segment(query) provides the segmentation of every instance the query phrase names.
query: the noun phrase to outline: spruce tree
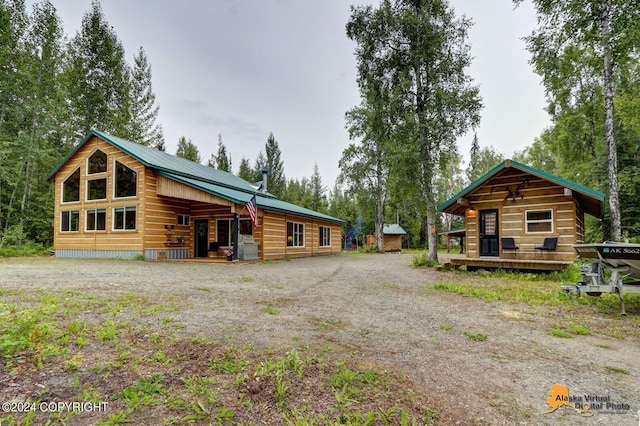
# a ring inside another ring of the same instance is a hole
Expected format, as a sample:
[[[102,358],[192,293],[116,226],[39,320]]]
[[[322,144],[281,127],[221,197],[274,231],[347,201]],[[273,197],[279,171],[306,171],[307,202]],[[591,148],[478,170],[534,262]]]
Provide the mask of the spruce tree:
[[[152,84],[151,64],[149,63],[144,49],[140,47],[137,54],[134,57],[134,63],[131,76],[130,99],[130,112],[131,120],[129,124],[129,139],[143,145],[157,148],[163,151],[164,145],[164,138],[162,126],[157,122],[159,111],[159,107],[156,103],[156,96],[153,91]]]

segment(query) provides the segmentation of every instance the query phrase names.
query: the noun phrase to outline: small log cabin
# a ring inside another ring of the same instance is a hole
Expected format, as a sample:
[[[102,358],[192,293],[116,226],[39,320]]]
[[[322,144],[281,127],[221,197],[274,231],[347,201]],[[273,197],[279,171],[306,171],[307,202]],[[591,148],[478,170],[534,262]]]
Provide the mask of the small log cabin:
[[[406,235],[406,231],[398,224],[383,224],[383,247],[385,251],[397,252],[402,250],[402,236]],[[370,234],[368,235],[367,242],[368,246],[372,246],[376,245],[375,238],[375,230]]]
[[[190,161],[92,129],[84,138],[54,169],[47,178],[55,184],[54,241],[55,255],[59,257],[89,257],[132,258],[142,256],[150,260],[227,257],[230,252],[235,260],[264,260],[337,254],[341,252],[342,220],[283,201],[232,174]],[[258,227],[253,225],[246,205],[256,195]]]
[[[585,242],[585,213],[599,218],[603,217],[605,196],[601,193],[572,182],[511,160],[506,160],[438,207],[437,211],[466,217],[466,257],[452,260],[454,266],[465,265],[469,268],[485,267],[489,268],[554,270],[561,269],[577,257],[572,245]]]

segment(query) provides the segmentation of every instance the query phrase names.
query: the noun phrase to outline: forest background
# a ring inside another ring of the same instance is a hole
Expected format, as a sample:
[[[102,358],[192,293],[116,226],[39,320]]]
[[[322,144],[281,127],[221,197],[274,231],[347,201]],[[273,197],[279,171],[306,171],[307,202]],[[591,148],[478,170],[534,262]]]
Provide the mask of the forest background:
[[[479,121],[482,103],[472,77],[467,75],[469,46],[466,33],[472,21],[454,15],[446,1],[382,1],[378,7],[366,6],[352,7],[351,19],[346,24],[346,36],[355,41],[361,104],[346,112],[345,123],[354,142],[343,151],[340,178],[330,187],[324,182],[316,164],[309,177],[287,178],[276,135],[265,135],[265,148],[254,159],[242,158],[235,173],[248,181],[260,181],[262,167],[270,168],[269,191],[281,199],[346,220],[343,233],[349,240],[369,233],[384,223],[400,223],[407,232],[405,246],[428,247],[430,228],[444,230],[463,226],[461,219],[436,214],[434,208],[505,159],[503,154],[474,140],[466,168],[455,141],[457,136],[472,131]],[[98,2],[84,14],[80,31],[70,38],[65,35],[53,4],[44,0],[28,11],[23,0],[0,0],[0,248],[30,245],[49,247],[53,239],[53,186],[44,178],[92,127],[164,151],[165,143],[152,84],[151,65],[142,46],[129,62],[115,29],[111,27]],[[640,73],[637,47],[640,43],[640,4],[635,0],[570,0],[557,7],[554,2],[534,1],[540,24],[527,39],[532,65],[543,80],[552,124],[528,148],[514,154],[512,159],[581,184],[619,198],[620,238],[636,241],[640,230],[640,208],[635,197],[640,191]],[[219,134],[217,152],[207,159],[201,158],[197,145],[185,135],[178,140],[177,155],[234,173],[231,153]],[[604,220],[588,221],[588,240],[607,240],[616,234],[610,207]],[[434,81],[447,96],[431,96],[420,73],[435,63],[454,79]],[[429,117],[435,111],[454,120],[436,127]],[[375,23],[386,23],[387,34],[370,31]],[[443,37],[422,37],[429,31]]]

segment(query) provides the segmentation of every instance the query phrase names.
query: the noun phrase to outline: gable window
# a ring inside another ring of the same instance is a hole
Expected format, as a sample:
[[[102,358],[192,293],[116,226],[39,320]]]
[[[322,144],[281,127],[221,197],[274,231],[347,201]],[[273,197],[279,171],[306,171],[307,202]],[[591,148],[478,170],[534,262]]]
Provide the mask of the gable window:
[[[107,171],[107,155],[103,152],[97,149],[88,159],[88,167],[87,174],[103,173]]]
[[[190,216],[188,215],[177,214],[177,225],[182,226],[189,226],[190,224]]]
[[[80,200],[80,168],[78,168],[63,182],[62,187],[62,202],[76,202]]]
[[[287,222],[287,246],[294,247],[304,247],[304,224],[295,222]]]
[[[123,164],[116,161],[115,166],[115,197],[118,198],[136,196],[137,176],[136,172]]]
[[[87,231],[104,231],[106,228],[106,209],[91,209],[86,211],[86,218],[85,225]]]
[[[322,247],[330,246],[331,244],[331,227],[321,226],[319,228],[319,246]]]
[[[127,206],[125,207],[118,207],[113,209],[113,230],[136,230],[136,206]]]
[[[69,211],[61,211],[61,229],[60,227],[61,232],[75,232],[79,230],[79,210],[73,210]]]
[[[553,232],[553,211],[550,209],[543,210],[533,210],[525,212],[526,218],[526,233],[548,233]]]
[[[105,177],[100,179],[93,179],[87,181],[87,200],[102,200],[106,199],[107,187],[107,181]]]

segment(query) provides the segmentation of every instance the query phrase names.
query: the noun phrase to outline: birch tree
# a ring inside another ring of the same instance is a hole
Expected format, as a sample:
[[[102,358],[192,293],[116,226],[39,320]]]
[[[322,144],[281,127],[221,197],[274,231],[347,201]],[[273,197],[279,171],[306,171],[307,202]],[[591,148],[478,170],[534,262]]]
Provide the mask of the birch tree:
[[[608,195],[611,222],[610,227],[610,239],[618,241],[622,238],[618,175],[618,150],[615,129],[614,99],[616,95],[615,74],[636,55],[640,28],[640,2],[636,0],[568,0],[564,1],[532,0],[537,12],[538,26],[527,39],[528,48],[532,54],[532,63],[536,72],[542,76],[550,105],[549,111],[557,117],[581,104],[585,96],[597,96],[601,90],[604,115],[602,123],[592,123],[604,126],[604,146],[607,157]],[[517,6],[524,0],[513,0]]]
[[[393,144],[399,145],[390,151],[394,166],[405,169],[406,185],[413,185],[418,188],[426,209],[429,257],[437,262],[437,253],[435,180],[439,166],[457,151],[456,139],[478,124],[481,105],[478,88],[466,73],[471,60],[466,34],[472,22],[464,17],[458,18],[446,0],[383,0],[378,8],[368,6],[352,7],[350,20],[347,25],[347,35],[357,43],[356,55],[358,62],[359,81],[364,81],[372,74],[392,100],[394,129]]]

